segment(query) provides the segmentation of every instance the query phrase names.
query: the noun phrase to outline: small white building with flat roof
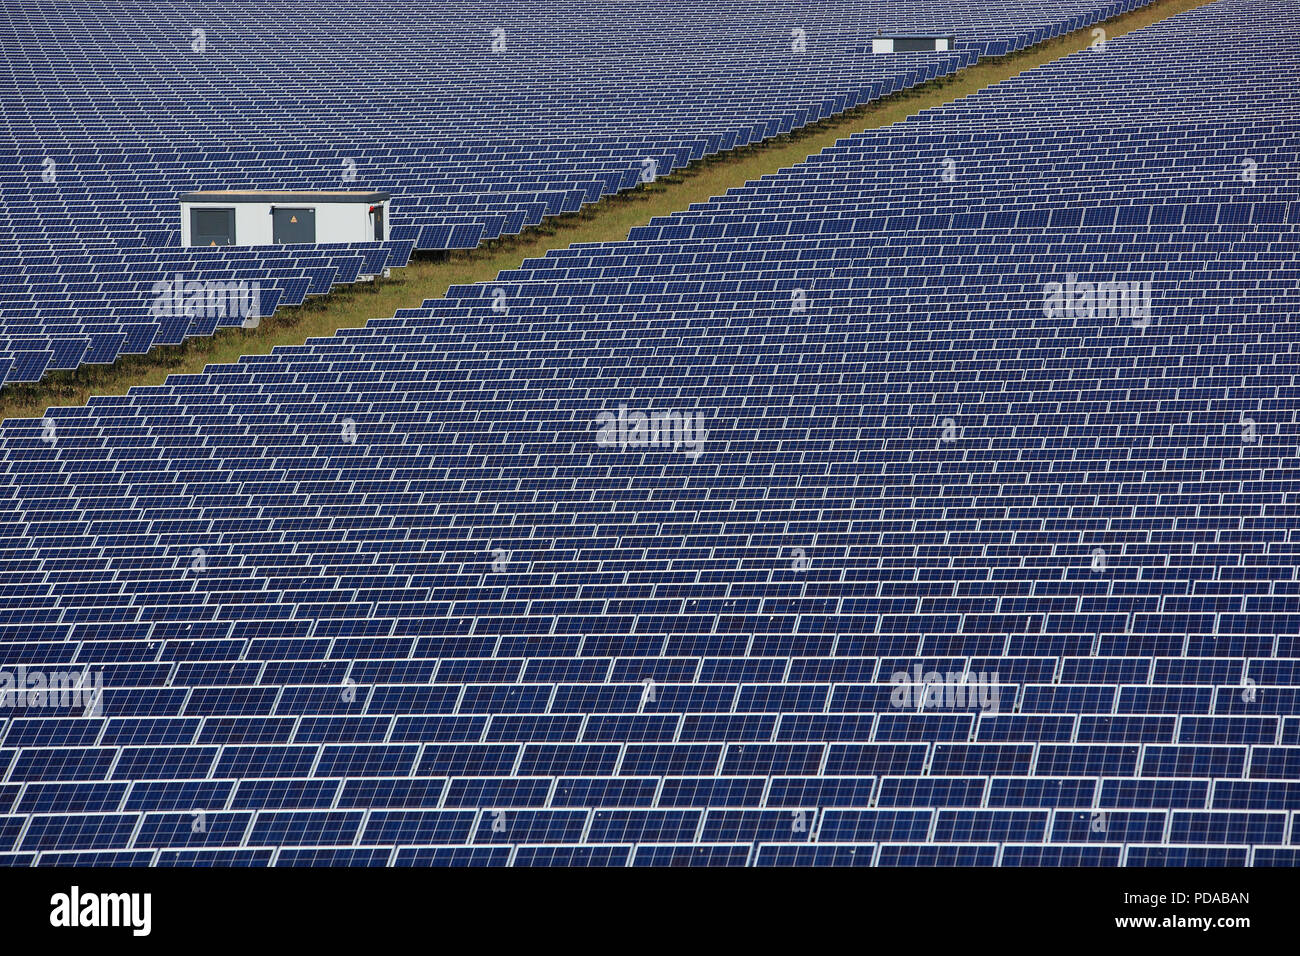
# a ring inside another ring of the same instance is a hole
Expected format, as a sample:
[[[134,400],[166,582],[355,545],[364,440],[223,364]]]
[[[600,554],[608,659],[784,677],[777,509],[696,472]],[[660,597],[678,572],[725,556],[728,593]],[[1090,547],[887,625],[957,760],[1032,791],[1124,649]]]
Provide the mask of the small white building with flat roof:
[[[349,243],[386,240],[388,235],[390,193],[370,191],[317,191],[211,190],[180,194],[182,246],[196,246]]]
[[[874,36],[872,40],[872,53],[929,52],[942,52],[954,50],[955,37],[950,35],[908,34]]]

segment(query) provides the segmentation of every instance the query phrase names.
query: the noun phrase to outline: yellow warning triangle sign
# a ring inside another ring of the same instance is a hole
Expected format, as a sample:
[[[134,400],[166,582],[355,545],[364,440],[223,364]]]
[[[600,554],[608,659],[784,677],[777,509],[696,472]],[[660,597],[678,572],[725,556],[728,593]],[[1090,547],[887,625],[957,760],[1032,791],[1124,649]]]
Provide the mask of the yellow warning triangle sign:
[[[296,216],[291,216],[290,222],[293,223],[297,223],[297,219]]]
[[[210,242],[210,246],[214,246],[216,245],[215,240],[214,240]]]

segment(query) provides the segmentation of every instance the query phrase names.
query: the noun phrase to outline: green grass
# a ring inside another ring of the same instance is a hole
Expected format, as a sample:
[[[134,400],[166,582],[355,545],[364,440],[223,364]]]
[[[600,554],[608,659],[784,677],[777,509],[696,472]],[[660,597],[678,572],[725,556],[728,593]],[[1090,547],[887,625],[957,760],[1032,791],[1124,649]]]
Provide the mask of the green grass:
[[[517,236],[490,242],[472,251],[417,257],[386,281],[342,287],[298,307],[281,309],[253,330],[225,329],[210,337],[190,338],[180,345],[155,348],[145,355],[120,357],[115,363],[48,374],[41,382],[29,385],[9,384],[0,389],[0,418],[39,416],[50,406],[83,404],[93,395],[123,395],[133,386],[162,384],[169,374],[201,372],[208,364],[235,362],[243,355],[268,353],[277,345],[300,344],[310,337],[326,336],[444,295],[449,286],[490,280],[503,270],[517,268],[522,261],[571,244],[622,240],[633,228],[792,165],[852,134],[897,122],[924,109],[948,103],[1024,71],[1085,48],[1093,40],[1089,27],[1005,57],[983,61],[951,77],[932,81],[783,136],[706,159],[637,189],[605,198],[576,212],[549,219]],[[1111,38],[1203,4],[1212,0],[1158,0],[1148,6],[1104,23]]]

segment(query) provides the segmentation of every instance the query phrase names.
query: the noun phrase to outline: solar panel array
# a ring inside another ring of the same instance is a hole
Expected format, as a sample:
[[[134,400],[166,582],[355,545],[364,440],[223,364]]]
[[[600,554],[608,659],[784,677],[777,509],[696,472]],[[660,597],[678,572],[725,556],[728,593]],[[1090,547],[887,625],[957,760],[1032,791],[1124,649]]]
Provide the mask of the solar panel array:
[[[1296,558],[1298,185],[1295,64],[1300,3],[1220,0],[892,126],[853,137],[809,161],[639,230],[625,242],[577,245],[367,326],[1,428],[0,672],[77,673],[103,690],[45,701],[13,697],[0,726],[0,857],[8,864],[305,865],[1294,865],[1300,788],[1300,583]]]
[[[1145,0],[792,1],[765,5],[657,3],[652,15],[584,0],[548,1],[543,19],[533,3],[330,0],[303,5],[151,0],[41,4],[3,0],[0,11],[0,382],[24,382],[242,323],[246,316],[227,312],[207,319],[156,315],[157,283],[180,272],[190,282],[260,281],[263,314],[356,279],[358,255],[376,259],[360,275],[407,262],[411,249],[468,249],[677,169],[695,159],[778,135],[973,63],[1143,4]],[[178,195],[191,189],[382,189],[395,195],[389,243],[376,247],[179,250]],[[949,53],[872,55],[869,37],[881,29],[954,32],[957,48]]]

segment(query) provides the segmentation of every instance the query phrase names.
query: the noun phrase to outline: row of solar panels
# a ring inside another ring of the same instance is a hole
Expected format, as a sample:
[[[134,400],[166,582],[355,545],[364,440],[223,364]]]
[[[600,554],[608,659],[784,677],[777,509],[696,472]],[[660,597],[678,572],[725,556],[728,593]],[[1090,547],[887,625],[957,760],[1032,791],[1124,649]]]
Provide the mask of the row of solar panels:
[[[470,742],[539,741],[576,744],[622,740],[659,744],[728,744],[728,748],[675,747],[693,761],[710,761],[721,773],[757,772],[761,763],[819,766],[824,744],[919,742],[1130,744],[1162,745],[1135,759],[1147,777],[1208,757],[1240,776],[1281,777],[1293,766],[1298,739],[1296,723],[1282,715],[1211,716],[1172,710],[1165,702],[1207,695],[1208,688],[1174,687],[1143,695],[1157,705],[1149,712],[1113,709],[1114,689],[1087,685],[1061,686],[1049,701],[1033,700],[1013,713],[962,713],[980,707],[973,701],[951,706],[944,698],[961,685],[941,677],[934,683],[899,684],[882,704],[875,694],[875,709],[819,707],[815,694],[786,694],[779,709],[772,699],[729,709],[735,688],[704,686],[691,700],[680,685],[606,688],[585,711],[578,684],[546,688],[558,701],[550,710],[535,689],[466,685],[458,705],[457,693],[423,684],[364,686],[346,677],[332,691],[285,682],[285,694],[252,694],[248,684],[213,677],[188,679],[186,686],[205,690],[176,709],[192,712],[184,716],[81,717],[86,710],[124,701],[127,693],[93,701],[38,701],[34,695],[9,694],[12,723],[4,729],[7,746],[69,745],[104,746],[131,743],[204,744],[233,739],[269,743],[411,743],[414,734],[442,728],[441,737]],[[120,667],[93,668],[85,680],[146,695],[163,682],[125,679]],[[1244,705],[1263,695],[1294,705],[1294,686],[1276,687],[1251,683],[1217,689],[1222,697],[1235,693]],[[232,722],[212,700],[221,691],[230,691],[232,709],[242,719]],[[638,710],[638,701],[662,691],[668,701]],[[240,663],[222,664],[209,670],[238,671]],[[486,716],[475,720],[439,719],[449,716]],[[338,703],[355,694],[363,704]],[[178,684],[190,676],[182,669],[173,680]],[[972,680],[970,698],[983,689]],[[301,723],[291,713],[302,707]]]
[[[782,842],[794,844],[890,841],[927,843],[1124,843],[1182,845],[1287,845],[1292,813],[1267,811],[1061,810],[937,810],[801,808],[770,810],[745,808],[657,809],[612,807],[604,809],[491,808],[487,810],[425,809],[203,811],[0,816],[0,852],[272,846],[498,845],[542,842],[560,844],[640,842],[700,844]]]
[[[1293,780],[1217,780],[1189,777],[1159,777],[861,776],[650,776],[466,777],[356,776],[273,777],[261,774],[239,779],[124,778],[125,771],[149,755],[134,748],[120,765],[124,775],[109,773],[104,777],[54,781],[35,779],[0,784],[0,808],[6,813],[343,809],[478,809],[484,807],[580,808],[605,804],[642,808],[708,809],[716,807],[778,809],[833,806],[843,809],[880,808],[981,809],[1138,809],[1206,811],[1284,811],[1295,802],[1298,784]]]
[[[37,747],[1,750],[9,781],[80,779],[99,779],[115,765],[125,778],[138,773],[150,778],[306,776],[480,775],[484,776],[619,775],[711,775],[796,774],[837,776],[884,773],[941,776],[979,775],[1201,777],[1245,779],[1293,779],[1300,748],[1293,746],[1105,743],[821,742],[815,744],[713,743],[592,743],[541,740],[449,743],[240,744],[128,748],[131,759],[121,762],[116,746]],[[399,720],[408,736],[427,733],[441,722],[434,716]]]
[[[1288,715],[1299,697],[1295,684],[1258,684],[1253,680],[1218,687],[1213,683],[1142,685],[1114,684],[1024,685],[997,682],[923,681],[920,675],[903,684],[767,685],[665,682],[649,688],[641,684],[600,683],[431,685],[426,683],[357,684],[354,678],[342,678],[338,685],[307,682],[293,671],[313,668],[309,662],[290,659],[270,671],[282,673],[277,685],[212,677],[196,679],[184,668],[170,681],[150,678],[148,665],[93,666],[88,671],[107,684],[97,703],[111,716],[186,716],[294,714],[398,714],[443,715],[522,714],[521,720],[500,722],[548,728],[568,738],[585,732],[582,715],[640,713],[666,715],[707,714],[710,720],[690,717],[679,731],[671,720],[635,720],[623,729],[656,736],[736,735],[743,719],[752,725],[746,733],[790,741],[821,733],[833,739],[910,739],[934,732],[932,724],[944,724],[946,737],[1030,735],[1036,728],[1053,740],[1100,736],[1141,721],[1118,719],[1159,715]],[[58,716],[81,714],[89,705],[75,696],[70,703],[19,696],[5,698],[10,712],[30,717],[29,707]],[[995,717],[952,716],[952,712],[999,709],[999,704],[1020,713]],[[473,722],[449,720],[442,723],[477,737],[483,728]],[[1062,715],[1105,715],[1076,725]],[[711,720],[715,715],[733,715],[736,725]],[[598,720],[591,733],[608,733],[607,722]],[[880,721],[846,715],[887,714]],[[784,715],[782,721],[763,720],[764,713]],[[944,720],[926,713],[936,708],[946,711]],[[227,662],[219,669],[234,672],[241,664]],[[1293,729],[1282,734],[1288,744]]]
[[[608,846],[525,844],[510,846],[410,846],[388,847],[278,846],[231,849],[14,852],[0,855],[0,863],[13,866],[99,867],[341,867],[345,866],[456,867],[544,867],[638,866],[642,867],[847,866],[1168,867],[1182,866],[1259,867],[1289,867],[1300,865],[1300,849],[1285,847],[1049,844],[917,844],[877,843],[775,844],[653,844]]]
[[[761,643],[751,655],[727,657],[621,656],[586,654],[579,657],[501,656],[485,662],[466,655],[427,656],[428,643],[415,638],[307,638],[311,622],[298,621],[284,627],[224,624],[166,625],[38,625],[30,630],[48,632],[46,640],[21,639],[15,625],[7,625],[0,648],[0,665],[74,664],[103,666],[107,684],[118,683],[116,665],[134,663],[146,666],[121,672],[151,675],[144,683],[160,683],[184,674],[187,683],[240,683],[221,679],[217,662],[237,662],[228,673],[267,677],[286,674],[285,667],[258,668],[270,662],[300,661],[299,683],[332,683],[350,677],[362,683],[410,682],[423,684],[508,683],[587,680],[600,683],[689,682],[761,684],[871,683],[891,680],[900,670],[911,674],[915,667],[969,676],[996,669],[1009,682],[1032,684],[1055,683],[1192,684],[1199,680],[1232,685],[1247,678],[1262,684],[1287,685],[1297,683],[1297,660],[1284,656],[1253,657],[1243,653],[1242,640],[1229,640],[1209,648],[1222,656],[1074,656],[898,657],[765,655]],[[155,631],[155,640],[127,640],[131,631],[150,632]],[[1260,718],[1269,727],[1276,722]]]

